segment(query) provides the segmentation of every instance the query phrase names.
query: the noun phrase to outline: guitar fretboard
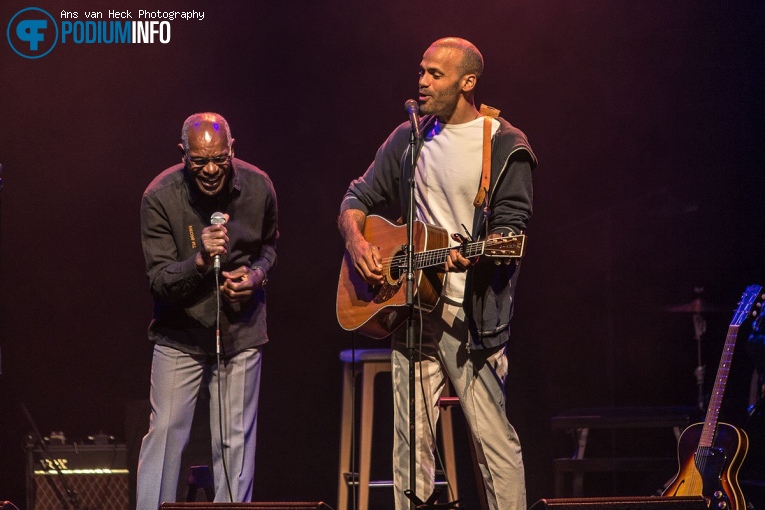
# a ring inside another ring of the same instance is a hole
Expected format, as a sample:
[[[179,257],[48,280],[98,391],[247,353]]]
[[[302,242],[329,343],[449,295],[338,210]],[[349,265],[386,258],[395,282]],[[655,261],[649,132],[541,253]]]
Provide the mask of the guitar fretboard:
[[[448,258],[451,250],[456,249],[456,247],[452,248],[448,247],[421,252],[414,255],[414,269],[417,270],[444,264]],[[485,250],[485,240],[480,242],[470,243],[463,247],[458,248],[464,257],[469,258],[483,255]],[[406,255],[401,254],[394,257],[391,262],[391,267],[396,267],[404,270],[406,264]]]
[[[448,258],[450,251],[455,248],[442,248],[419,253],[415,255],[415,268],[420,269],[434,266],[444,264]],[[459,250],[465,258],[469,258],[479,256],[484,253],[485,242],[471,243]]]
[[[699,443],[699,447],[710,447],[713,443],[723,396],[725,389],[735,346],[739,325],[731,325],[728,330],[726,340],[717,373],[717,377],[715,381]]]
[[[715,438],[719,414],[725,388],[730,368],[739,328],[749,317],[759,315],[762,307],[762,302],[765,297],[762,293],[763,287],[759,285],[749,285],[743,294],[728,330],[727,335],[709,404],[699,443],[699,448],[708,448],[712,446]]]

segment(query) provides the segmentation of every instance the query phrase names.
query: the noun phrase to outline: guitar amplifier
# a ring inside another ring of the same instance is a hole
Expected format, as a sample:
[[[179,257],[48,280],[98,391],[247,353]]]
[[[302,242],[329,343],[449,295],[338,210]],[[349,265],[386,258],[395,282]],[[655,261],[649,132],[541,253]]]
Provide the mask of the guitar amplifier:
[[[68,508],[72,501],[70,493],[74,495],[80,508],[89,508],[103,510],[129,510],[128,476],[126,446],[121,444],[109,445],[48,445],[49,459],[40,448],[29,449],[27,460],[27,510],[58,510],[62,508]],[[68,504],[61,504],[62,497]]]

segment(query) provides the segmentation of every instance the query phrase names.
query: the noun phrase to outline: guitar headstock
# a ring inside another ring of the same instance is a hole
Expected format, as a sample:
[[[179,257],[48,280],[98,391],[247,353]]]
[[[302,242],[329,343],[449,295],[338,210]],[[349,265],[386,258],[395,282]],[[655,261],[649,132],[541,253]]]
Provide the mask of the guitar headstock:
[[[742,295],[741,299],[736,310],[730,326],[739,326],[750,318],[756,318],[762,314],[763,303],[765,300],[765,293],[763,290],[763,286],[754,284],[747,287]]]
[[[752,335],[761,335],[765,336],[765,313],[764,315],[761,308],[758,315],[754,319],[752,325]]]
[[[525,242],[526,236],[523,234],[508,236],[489,239],[485,241],[484,255],[493,258],[520,258],[524,255],[525,249]]]

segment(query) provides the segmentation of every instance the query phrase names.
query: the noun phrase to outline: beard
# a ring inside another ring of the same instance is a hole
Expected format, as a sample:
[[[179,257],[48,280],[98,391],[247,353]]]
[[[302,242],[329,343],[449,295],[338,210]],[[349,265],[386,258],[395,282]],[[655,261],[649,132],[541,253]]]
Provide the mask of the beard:
[[[459,82],[455,82],[454,85],[446,89],[427,96],[428,98],[425,102],[420,105],[420,113],[424,115],[434,115],[440,117],[449,117],[453,113],[457,106],[460,94]]]

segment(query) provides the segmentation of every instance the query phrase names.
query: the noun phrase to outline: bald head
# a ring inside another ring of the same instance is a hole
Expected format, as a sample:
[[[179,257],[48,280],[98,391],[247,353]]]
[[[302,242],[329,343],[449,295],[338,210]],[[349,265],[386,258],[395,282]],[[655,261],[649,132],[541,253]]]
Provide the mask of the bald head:
[[[219,138],[222,134],[225,138],[227,146],[232,143],[231,131],[227,122],[222,116],[216,113],[208,112],[203,113],[197,113],[188,117],[183,124],[181,137],[183,150],[188,152],[189,148],[189,140],[190,136],[202,138],[209,142],[214,138]]]
[[[462,74],[475,74],[477,78],[481,78],[484,67],[484,61],[482,55],[475,45],[464,39],[456,37],[447,37],[438,40],[431,44],[430,48],[446,48],[460,51],[462,55],[460,66]]]
[[[205,195],[214,196],[223,191],[231,173],[234,141],[231,137],[229,126],[225,119],[218,114],[208,112],[191,115],[184,123],[182,129],[182,141],[179,145],[183,161],[187,170],[200,191]]]

